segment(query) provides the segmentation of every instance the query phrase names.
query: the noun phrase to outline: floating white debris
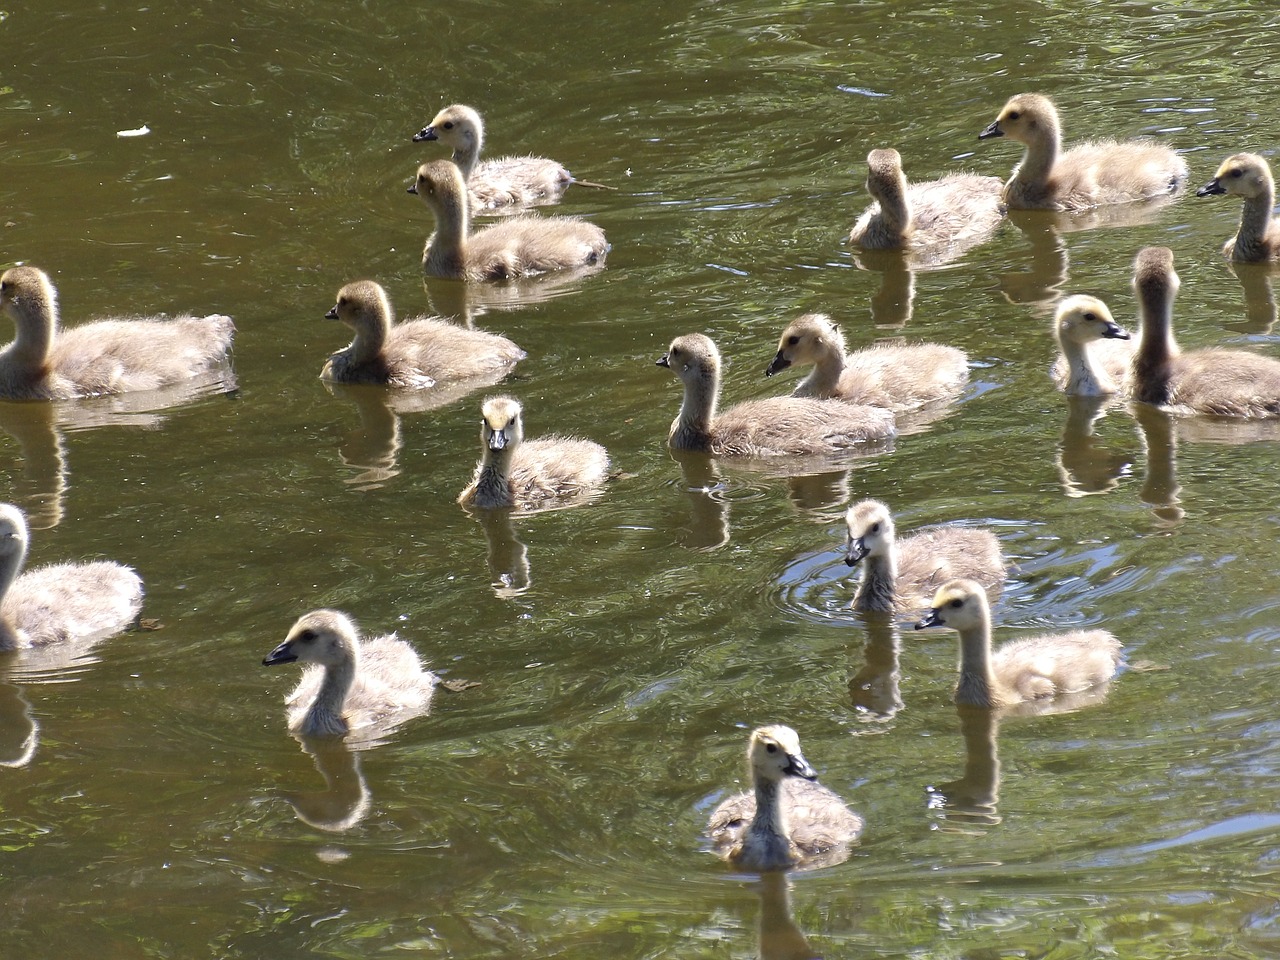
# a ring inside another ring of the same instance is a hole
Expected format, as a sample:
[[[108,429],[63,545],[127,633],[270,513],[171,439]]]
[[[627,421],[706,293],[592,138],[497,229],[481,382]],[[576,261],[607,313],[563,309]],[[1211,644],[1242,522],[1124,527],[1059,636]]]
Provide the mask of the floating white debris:
[[[145,124],[137,128],[126,130],[117,131],[116,136],[119,138],[128,138],[145,136],[151,133],[150,128]]]

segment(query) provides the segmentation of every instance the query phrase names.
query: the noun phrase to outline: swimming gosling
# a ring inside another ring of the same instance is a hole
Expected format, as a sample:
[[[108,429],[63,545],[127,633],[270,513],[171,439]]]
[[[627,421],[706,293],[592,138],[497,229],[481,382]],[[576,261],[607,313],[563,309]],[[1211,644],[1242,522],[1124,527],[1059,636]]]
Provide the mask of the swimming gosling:
[[[764,372],[769,377],[791,366],[813,364],[814,370],[797,384],[790,396],[832,399],[887,408],[898,412],[954,399],[962,393],[968,381],[968,358],[964,352],[952,347],[934,344],[883,343],[848,353],[843,334],[829,316],[817,312],[800,316],[781,333],[777,353]]]
[[[1181,191],[1189,174],[1186,160],[1164,144],[1146,141],[1088,141],[1061,153],[1061,128],[1057,109],[1049,97],[1027,93],[1010,98],[992,123],[979,134],[980,140],[1006,136],[1025,145],[1025,154],[1002,189],[1002,199],[1008,208],[1077,211],[1103,205],[1135,202],[1173,195]]]
[[[433,214],[437,226],[426,242],[421,266],[425,274],[442,278],[478,281],[508,279],[557,270],[603,264],[609,247],[602,229],[577,217],[514,217],[471,233],[467,189],[457,165],[447,159],[422,164],[408,192],[418,195]]]
[[[1275,202],[1275,186],[1268,163],[1262,156],[1250,153],[1239,153],[1230,157],[1221,164],[1213,179],[1197,190],[1197,197],[1224,194],[1241,196],[1244,201],[1240,224],[1236,236],[1226,241],[1222,249],[1223,255],[1237,262],[1263,262],[1280,260],[1280,223],[1273,221],[1272,215]]]
[[[866,188],[875,201],[861,215],[849,234],[849,242],[868,249],[897,249],[918,250],[952,245],[971,246],[993,234],[1004,216],[1000,198],[1002,185],[998,178],[962,173],[949,174],[938,180],[909,184],[903,172],[901,155],[894,149],[875,149],[868,154]]]
[[[1060,301],[1055,314],[1054,331],[1060,353],[1051,371],[1051,375],[1059,389],[1068,394],[1082,396],[1104,396],[1116,393],[1127,374],[1135,348],[1129,334],[1115,322],[1106,304],[1098,298],[1084,295],[1072,295]]]
[[[506,207],[558,202],[564,191],[574,180],[569,171],[556,161],[536,156],[508,156],[479,162],[484,140],[484,125],[479,113],[468,105],[454,104],[445,107],[412,138],[414,142],[439,141],[452,149],[452,161],[458,166],[467,185],[471,211],[499,209]]]
[[[56,290],[47,274],[38,268],[26,266],[7,269],[0,277],[0,308],[16,325],[16,339],[0,350],[0,399],[69,399],[154,389],[193,378],[226,360],[234,332],[233,320],[221,315],[176,318],[140,317],[104,319],[71,328],[61,329]]]
[[[757,728],[751,735],[747,753],[748,773],[754,792],[735,795],[722,802],[711,815],[706,831],[718,855],[746,871],[767,871],[826,866],[843,861],[863,828],[863,819],[849,809],[837,794],[816,782],[817,774],[802,755],[796,731],[782,724]]]
[[[144,585],[133,569],[110,560],[48,565],[22,573],[29,549],[29,531],[24,512],[13,504],[0,504],[0,652],[70,641],[105,638],[124,629],[136,618],[141,606]]]
[[[527,511],[563,506],[598,492],[607,480],[610,462],[606,449],[595,442],[578,438],[553,435],[525,441],[521,403],[508,396],[489,397],[482,405],[481,434],[482,454],[472,481],[458,497],[459,504],[484,508],[511,508]]]
[[[721,360],[718,349],[706,335],[691,334],[675,338],[666,353],[655,362],[672,370],[685,386],[681,408],[669,431],[668,442],[673,448],[706,452],[721,456],[756,457],[827,454],[854,448],[868,441],[889,439],[896,435],[893,413],[883,408],[851,403],[838,403],[798,397],[775,397],[743,402],[717,415]]]
[[[1134,263],[1134,287],[1137,295],[1140,317],[1139,340],[1125,385],[1125,394],[1133,399],[1165,408],[1175,413],[1190,413],[1233,418],[1268,419],[1280,417],[1280,360],[1245,351],[1214,348],[1181,352],[1172,332],[1172,308],[1180,283],[1173,265],[1173,252],[1167,247],[1149,247],[1139,251]]]
[[[427,712],[438,678],[425,668],[412,647],[392,634],[362,640],[353,621],[343,612],[321,608],[305,614],[292,625],[285,639],[262,660],[264,666],[298,662],[308,665],[298,686],[286,699],[289,728],[302,736],[342,737],[354,732],[387,734],[406,721]]]
[[[1121,643],[1106,630],[1080,630],[1057,634],[1039,635],[1006,643],[993,653],[991,646],[991,625],[987,596],[980,583],[961,579],[949,582],[938,590],[928,615],[916,624],[916,630],[942,626],[959,632],[960,654],[959,677],[954,696],[956,704],[988,708],[998,708],[1082,691],[1107,682],[1113,677],[1121,661]]]
[[[423,317],[396,324],[392,306],[383,286],[365,279],[341,287],[335,305],[325,315],[327,319],[340,320],[355,332],[350,346],[332,355],[322,369],[321,378],[332,382],[374,384],[413,389],[430,388],[439,382],[463,380],[510,368],[527,355],[515,343],[499,335],[456,325],[435,317]]]
[[[899,541],[890,509],[884,503],[869,499],[849,506],[845,519],[847,532],[846,563],[851,567],[863,561],[863,572],[852,606],[859,611],[895,613],[915,612],[925,607],[942,584],[957,577],[978,581],[993,596],[999,593],[1006,574],[1006,567],[998,539],[988,530],[954,526],[935,527],[920,531]]]

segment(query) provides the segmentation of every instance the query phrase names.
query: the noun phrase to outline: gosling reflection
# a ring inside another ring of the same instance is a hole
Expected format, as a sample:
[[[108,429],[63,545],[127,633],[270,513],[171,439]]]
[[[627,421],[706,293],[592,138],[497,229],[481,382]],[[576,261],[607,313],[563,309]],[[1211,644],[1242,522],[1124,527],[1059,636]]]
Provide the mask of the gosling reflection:
[[[956,705],[965,752],[964,770],[959,779],[926,788],[929,808],[938,812],[949,829],[959,833],[999,824],[1002,820],[997,811],[1000,771],[997,747],[998,727],[1002,713],[997,710],[965,705]]]
[[[1067,496],[1075,498],[1108,493],[1118,487],[1122,478],[1130,474],[1132,469],[1132,457],[1128,452],[1118,451],[1104,444],[1098,437],[1095,429],[1113,403],[1113,398],[1105,396],[1066,396],[1068,413],[1061,436],[1057,465],[1060,481]]]
[[[863,613],[862,617],[866,630],[866,643],[863,651],[864,661],[862,667],[849,678],[848,685],[852,705],[861,718],[876,721],[889,721],[903,706],[900,691],[900,633],[892,615],[887,613]]]
[[[690,502],[690,522],[681,543],[686,548],[698,551],[712,551],[727,545],[730,539],[729,504],[724,495],[726,487],[715,458],[706,453],[669,448],[669,454],[680,464],[684,491]]]
[[[1226,324],[1227,328],[1249,335],[1266,335],[1271,333],[1277,318],[1277,308],[1273,289],[1272,278],[1277,266],[1273,263],[1231,263],[1228,268],[1241,284],[1245,301],[1245,318],[1243,322]]]
[[[900,328],[906,326],[912,318],[915,289],[915,272],[902,252],[885,250],[881,251],[861,251],[853,256],[853,263],[858,269],[879,274],[881,279],[880,285],[870,298],[870,309],[872,321],[878,328]]]
[[[428,303],[428,313],[451,319],[467,327],[472,327],[476,319],[491,311],[515,311],[531,305],[578,293],[587,277],[599,272],[599,267],[589,266],[486,284],[460,284],[455,281],[435,278],[424,278],[423,284]]]
[[[491,577],[491,587],[499,598],[512,599],[526,592],[531,586],[531,572],[526,545],[518,539],[510,508],[468,511],[481,524],[487,543],[487,560]]]
[[[821,960],[794,921],[790,895],[790,881],[784,872],[775,871],[762,873],[755,886],[760,898],[760,910],[758,920],[758,960]]]
[[[27,765],[35,755],[39,737],[39,725],[32,715],[30,705],[18,685],[7,681],[7,667],[0,667],[0,767],[18,768]],[[13,655],[6,655],[4,659],[11,660]]]
[[[363,820],[371,807],[371,797],[361,770],[357,753],[341,738],[298,738],[302,751],[311,757],[324,782],[324,790],[309,792],[282,791],[281,795],[293,808],[298,819],[309,826],[323,831],[338,832],[348,830]]]
[[[1132,402],[1129,409],[1140,427],[1146,458],[1146,471],[1139,497],[1142,501],[1152,506],[1154,515],[1163,523],[1172,527],[1181,523],[1186,513],[1180,506],[1180,487],[1176,478],[1176,442],[1173,416],[1149,404]]]
[[[67,468],[64,440],[57,423],[57,405],[53,403],[24,403],[0,401],[0,427],[17,441],[21,474],[11,480],[8,498],[23,509],[27,515],[29,528],[48,529],[57,526],[64,514],[63,502],[67,487]]]

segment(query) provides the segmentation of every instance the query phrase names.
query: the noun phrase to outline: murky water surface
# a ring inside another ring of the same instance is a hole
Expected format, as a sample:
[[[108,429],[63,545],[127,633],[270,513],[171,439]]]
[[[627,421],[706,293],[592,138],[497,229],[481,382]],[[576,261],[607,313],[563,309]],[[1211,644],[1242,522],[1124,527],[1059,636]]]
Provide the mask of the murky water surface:
[[[237,319],[236,390],[221,382],[139,404],[0,405],[3,487],[34,514],[34,562],[107,555],[138,567],[153,627],[108,640],[74,662],[11,658],[0,671],[0,889],[5,957],[274,957],[1270,957],[1280,951],[1277,683],[1280,679],[1276,434],[1070,405],[1048,383],[1050,303],[1063,292],[1097,292],[1130,319],[1129,264],[1140,245],[1173,246],[1183,283],[1177,310],[1184,345],[1236,344],[1280,356],[1270,275],[1219,260],[1239,205],[1193,198],[1095,227],[1022,216],[954,265],[912,276],[893,258],[854,258],[839,242],[862,207],[865,152],[892,144],[921,180],[954,168],[1006,175],[1016,146],[975,139],[1010,93],[1038,89],[1059,99],[1068,137],[1158,135],[1186,153],[1198,184],[1232,151],[1274,149],[1277,13],[1261,1],[1218,11],[1183,3],[453,3],[276,2],[125,6],[78,2],[4,12],[0,134],[6,258],[51,270],[69,323],[107,312],[225,311]],[[726,400],[789,390],[790,378],[762,379],[783,324],[802,309],[831,312],[856,347],[895,334],[959,345],[975,361],[965,401],[875,455],[788,473],[670,456],[663,442],[679,390],[653,362],[676,333],[707,331],[728,357]],[[839,516],[850,497],[889,501],[903,530],[942,520],[991,525],[1018,566],[995,610],[998,640],[1046,626],[1105,625],[1123,639],[1129,660],[1167,668],[1122,673],[1102,701],[1061,715],[982,722],[953,708],[954,640],[861,621],[850,613]],[[594,505],[506,521],[472,519],[452,502],[473,468],[480,394],[389,404],[379,391],[327,389],[315,377],[343,331],[322,319],[340,285],[362,275],[384,282],[403,316],[436,308],[512,337],[530,354],[504,386],[524,400],[530,432],[575,431],[607,444],[622,474]],[[442,151],[408,139],[443,104],[457,100],[487,113],[492,151],[547,153],[615,192],[573,187],[559,209],[603,224],[614,246],[606,272],[476,292],[420,279],[418,260],[430,218],[404,187],[417,163]],[[477,681],[372,751],[298,744],[285,729],[282,701],[297,674],[258,665],[300,612],[323,605],[345,608],[371,631],[400,630],[447,677]],[[699,839],[708,810],[739,783],[747,730],[780,719],[800,730],[808,758],[869,824],[848,863],[767,886],[726,871]]]

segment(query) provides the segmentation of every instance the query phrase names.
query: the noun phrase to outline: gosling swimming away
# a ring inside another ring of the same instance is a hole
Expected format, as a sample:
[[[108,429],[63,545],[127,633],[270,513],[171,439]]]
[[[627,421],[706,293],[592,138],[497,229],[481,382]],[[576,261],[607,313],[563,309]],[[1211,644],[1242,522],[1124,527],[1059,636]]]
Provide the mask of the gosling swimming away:
[[[603,264],[609,246],[602,229],[577,217],[515,217],[471,233],[466,187],[457,165],[447,159],[422,164],[408,192],[418,195],[435,216],[436,228],[425,244],[422,265],[425,274],[448,279],[487,280],[507,279],[551,271]]]
[[[987,595],[979,583],[962,579],[947,583],[937,591],[929,614],[916,625],[916,630],[942,626],[958,631],[960,644],[959,678],[954,697],[956,704],[980,707],[1002,707],[1079,692],[1110,681],[1121,663],[1121,643],[1105,630],[1079,630],[1059,634],[1039,635],[1006,643],[993,653],[991,647],[991,626]]]
[[[482,405],[481,436],[482,455],[471,483],[458,497],[459,504],[484,508],[511,508],[527,511],[565,505],[599,491],[608,478],[609,458],[606,449],[593,441],[554,435],[525,441],[521,403],[508,396],[488,398]]]
[[[13,504],[0,504],[0,652],[35,647],[67,641],[104,638],[125,629],[140,611],[143,592],[142,580],[133,569],[111,561],[53,564],[22,573],[29,547],[29,529],[23,512]]]
[[[1221,164],[1213,179],[1197,190],[1197,197],[1225,194],[1241,196],[1244,202],[1240,224],[1236,236],[1225,242],[1222,253],[1230,259],[1240,262],[1263,262],[1280,260],[1280,223],[1273,222],[1272,215],[1275,202],[1275,186],[1268,163],[1262,156],[1250,153],[1239,153],[1230,157]]]
[[[308,664],[301,681],[286,700],[289,728],[302,736],[343,736],[369,727],[386,734],[402,723],[427,711],[438,679],[424,667],[412,647],[392,634],[362,640],[353,621],[343,612],[322,608],[301,616],[290,629],[284,642],[273,649],[262,661],[265,666],[296,662]]]
[[[968,245],[990,236],[1003,218],[1000,198],[1002,185],[998,178],[955,172],[935,181],[909,184],[903,172],[901,155],[895,149],[877,149],[868,153],[866,189],[876,201],[864,211],[849,233],[849,242],[868,249],[916,249],[954,245]]]
[[[452,160],[459,168],[468,188],[471,210],[476,211],[520,205],[558,202],[564,191],[574,180],[569,171],[553,160],[532,156],[509,156],[478,162],[484,140],[484,125],[479,113],[469,106],[454,104],[445,107],[413,137],[413,142],[438,141],[453,149]]]
[[[893,414],[884,408],[795,397],[775,397],[743,402],[717,415],[721,360],[713,341],[701,334],[690,334],[673,339],[667,353],[655,362],[672,370],[685,386],[681,408],[669,431],[668,442],[672,447],[724,456],[757,457],[828,454],[857,447],[867,441],[888,439],[896,435]]]
[[[859,611],[902,613],[918,611],[926,606],[943,583],[960,577],[976,581],[991,595],[998,594],[1005,578],[1006,568],[998,539],[988,530],[953,526],[929,528],[898,541],[891,512],[883,502],[867,499],[853,505],[846,512],[847,544],[845,562],[852,567],[865,560],[862,576],[852,606]]]
[[[796,364],[813,364],[814,370],[796,385],[791,396],[821,399],[835,399],[904,411],[928,404],[953,400],[962,393],[968,381],[968,359],[964,352],[952,347],[934,344],[908,344],[900,342],[879,344],[848,353],[843,334],[826,314],[812,313],[798,317],[782,333],[776,355],[764,372],[768,377]]]
[[[1128,333],[1116,323],[1104,302],[1092,296],[1074,295],[1063,299],[1057,307],[1054,323],[1054,333],[1059,346],[1060,354],[1052,369],[1051,374],[1058,388],[1068,394],[1083,396],[1102,396],[1116,393],[1128,370],[1135,348]]]
[[[749,776],[754,792],[738,794],[723,801],[711,815],[706,831],[719,855],[745,871],[766,871],[825,866],[843,861],[863,828],[863,819],[849,809],[837,794],[816,782],[817,774],[802,755],[796,731],[782,724],[757,728],[751,735],[747,755]]]
[[[1002,189],[1002,200],[1010,209],[1083,210],[1102,205],[1136,202],[1176,194],[1183,188],[1189,172],[1186,160],[1167,146],[1153,142],[1101,140],[1082,143],[1061,153],[1061,129],[1057,109],[1049,98],[1036,94],[1020,94],[1009,99],[996,119],[978,135],[982,139],[1006,136],[1025,145],[1025,154]]]
[[[57,293],[47,274],[32,266],[7,269],[0,277],[0,308],[16,325],[16,339],[0,350],[0,397],[7,399],[69,399],[159,388],[197,376],[225,360],[235,331],[231,318],[220,315],[168,319],[149,317],[105,319],[66,329],[60,328]]]
[[[513,342],[499,335],[463,327],[429,316],[395,324],[393,309],[385,290],[374,281],[351,282],[340,289],[335,306],[325,315],[327,319],[340,320],[356,333],[350,345],[328,358],[320,377],[333,382],[375,384],[414,389],[430,388],[438,382],[463,380],[510,368],[527,354]]]
[[[1179,413],[1191,413],[1223,417],[1265,419],[1280,417],[1280,360],[1244,351],[1215,348],[1181,352],[1172,332],[1172,308],[1180,282],[1173,265],[1173,252],[1167,247],[1149,247],[1140,251],[1135,260],[1134,283],[1141,321],[1138,346],[1125,385],[1126,396]]]

